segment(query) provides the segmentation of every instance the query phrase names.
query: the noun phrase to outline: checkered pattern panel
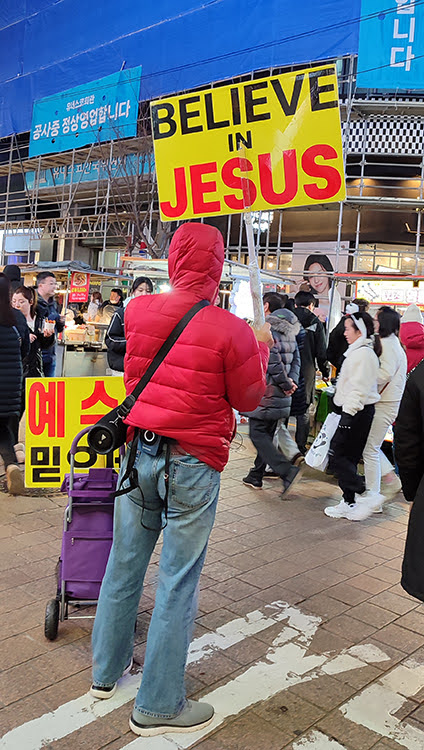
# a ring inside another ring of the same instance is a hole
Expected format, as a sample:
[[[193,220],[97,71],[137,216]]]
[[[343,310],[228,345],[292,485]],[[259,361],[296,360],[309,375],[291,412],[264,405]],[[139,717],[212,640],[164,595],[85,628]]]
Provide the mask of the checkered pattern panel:
[[[348,133],[348,153],[359,154],[363,152],[375,154],[400,154],[421,156],[424,148],[424,118],[416,117],[374,117],[363,120],[355,120],[350,122]],[[343,122],[343,137],[345,140],[347,133],[347,124]]]

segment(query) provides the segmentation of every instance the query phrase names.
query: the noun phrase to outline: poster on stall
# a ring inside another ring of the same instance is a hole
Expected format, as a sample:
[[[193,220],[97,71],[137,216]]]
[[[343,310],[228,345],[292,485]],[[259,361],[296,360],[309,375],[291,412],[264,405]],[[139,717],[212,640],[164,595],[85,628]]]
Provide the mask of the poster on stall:
[[[163,221],[179,220],[244,212],[248,208],[255,211],[342,201],[345,197],[345,185],[336,69],[334,65],[323,65],[255,80],[161,99],[150,104],[161,217]]]
[[[299,242],[293,243],[292,256],[292,265],[290,273],[297,283],[291,285],[290,293],[295,294],[301,289],[311,291],[319,303],[314,313],[327,325],[330,307],[334,272],[347,272],[349,252],[349,242],[341,242],[338,256],[336,250],[337,242]],[[346,291],[344,283],[339,283],[333,293],[333,298],[331,316],[329,323],[330,330],[335,327],[341,318],[343,306],[342,299]]]
[[[93,424],[124,400],[126,394],[122,377],[71,377],[34,379],[30,378],[26,380],[26,430],[25,487],[54,488],[59,489],[70,465],[70,448],[75,435],[86,427]],[[119,464],[119,455],[100,456],[87,446],[87,437],[83,436],[76,456],[75,467],[76,473],[87,473],[90,468],[100,468],[108,466],[117,468]]]
[[[88,301],[90,280],[90,274],[76,271],[71,273],[69,296],[68,298],[70,303],[83,303]]]

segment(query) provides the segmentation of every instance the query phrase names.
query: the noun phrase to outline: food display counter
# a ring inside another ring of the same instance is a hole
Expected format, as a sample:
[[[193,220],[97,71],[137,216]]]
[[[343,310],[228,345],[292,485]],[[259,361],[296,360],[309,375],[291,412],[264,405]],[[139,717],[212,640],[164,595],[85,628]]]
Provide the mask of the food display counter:
[[[71,324],[66,326],[62,335],[62,340],[58,342],[58,355],[61,360],[58,369],[62,377],[104,376],[108,367],[107,358],[107,349],[104,343],[105,334],[108,327],[107,323],[90,322],[82,325]]]

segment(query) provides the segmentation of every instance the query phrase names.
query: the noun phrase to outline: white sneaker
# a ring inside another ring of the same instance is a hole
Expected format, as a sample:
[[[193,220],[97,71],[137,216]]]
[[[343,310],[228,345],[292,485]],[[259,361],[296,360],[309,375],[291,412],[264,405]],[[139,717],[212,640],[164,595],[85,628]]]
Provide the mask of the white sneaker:
[[[388,481],[383,478],[381,484],[381,491],[385,497],[386,501],[394,498],[402,489],[402,485],[399,477],[395,475],[394,479],[392,481]]]
[[[346,512],[352,507],[345,502],[343,498],[338,505],[325,507],[324,512],[326,516],[333,518],[347,518]]]
[[[384,496],[378,493],[368,491],[360,495],[355,495],[355,512],[351,514],[352,516],[349,520],[364,520],[370,516],[375,512],[378,513],[382,512],[382,507],[385,499]]]

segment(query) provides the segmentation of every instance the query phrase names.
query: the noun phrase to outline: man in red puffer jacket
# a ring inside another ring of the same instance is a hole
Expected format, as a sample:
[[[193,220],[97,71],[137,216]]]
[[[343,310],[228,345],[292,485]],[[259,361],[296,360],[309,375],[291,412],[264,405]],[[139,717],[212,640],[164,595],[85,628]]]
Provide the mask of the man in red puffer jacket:
[[[117,681],[132,664],[134,629],[146,569],[162,528],[163,540],[155,604],[148,635],[142,680],[129,725],[137,735],[150,736],[171,731],[196,731],[212,722],[214,710],[209,704],[186,700],[184,685],[184,672],[196,608],[196,593],[216,510],[221,472],[228,461],[229,449],[235,426],[233,408],[246,413],[256,408],[265,390],[269,348],[274,344],[268,323],[256,335],[245,322],[213,304],[217,296],[224,259],[223,238],[215,227],[187,222],[178,229],[170,245],[168,265],[172,291],[166,294],[137,297],[129,303],[125,313],[126,353],[124,371],[127,394],[131,393],[171,331],[188,310],[199,301],[208,300],[211,304],[198,312],[184,330],[141,394],[126,420],[132,427],[150,430],[162,437],[155,454],[148,453],[143,442],[139,442],[134,466],[137,479],[116,501],[113,545],[101,590],[93,632],[93,682],[90,693],[97,698],[108,698],[115,693]],[[128,451],[121,474],[125,474]]]

